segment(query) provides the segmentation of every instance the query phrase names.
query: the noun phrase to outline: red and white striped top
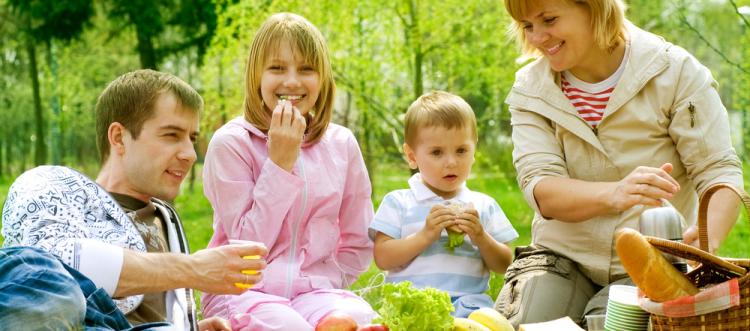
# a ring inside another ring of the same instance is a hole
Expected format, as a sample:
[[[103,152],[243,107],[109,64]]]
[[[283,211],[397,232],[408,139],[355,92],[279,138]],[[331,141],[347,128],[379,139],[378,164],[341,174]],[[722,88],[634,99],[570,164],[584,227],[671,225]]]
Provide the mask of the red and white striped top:
[[[604,116],[604,111],[611,95],[617,83],[622,75],[628,56],[627,43],[626,46],[625,55],[617,70],[609,78],[597,83],[588,83],[581,80],[568,71],[562,72],[561,79],[562,91],[577,111],[579,116],[589,124],[592,128],[596,129]]]

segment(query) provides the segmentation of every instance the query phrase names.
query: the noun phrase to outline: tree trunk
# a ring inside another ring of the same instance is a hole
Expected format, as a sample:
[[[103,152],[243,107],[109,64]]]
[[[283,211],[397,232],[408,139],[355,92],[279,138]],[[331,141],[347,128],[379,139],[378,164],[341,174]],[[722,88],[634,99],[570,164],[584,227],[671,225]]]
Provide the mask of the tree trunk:
[[[52,164],[59,165],[61,164],[63,144],[62,137],[62,133],[60,127],[60,115],[61,113],[59,99],[59,95],[57,89],[58,83],[58,77],[57,73],[58,65],[54,52],[54,46],[53,41],[49,40],[47,42],[47,60],[51,73],[52,88],[50,90],[50,107],[52,111],[52,115],[50,119],[50,138],[51,160]]]
[[[35,157],[34,161],[36,165],[41,165],[46,163],[47,150],[45,136],[45,128],[46,124],[42,107],[40,93],[40,86],[38,76],[38,71],[35,46],[31,37],[26,37],[26,46],[27,54],[29,57],[29,73],[32,83],[33,100],[34,104],[35,126],[36,139],[35,142]]]
[[[376,173],[376,169],[374,169],[373,159],[372,142],[375,138],[373,134],[374,130],[365,129],[370,127],[370,118],[369,113],[366,109],[362,109],[362,140],[359,141],[363,146],[363,156],[366,168],[368,172],[372,190],[371,195],[373,197],[375,193]]]
[[[351,92],[347,91],[345,94],[345,107],[343,111],[343,118],[342,125],[346,127],[349,127],[349,120],[352,107],[352,102],[353,100]]]
[[[157,65],[157,58],[154,46],[152,37],[143,26],[140,25],[136,22],[133,23],[136,25],[137,41],[137,47],[139,55],[140,62],[143,69],[149,69],[158,70]]]
[[[221,123],[222,127],[228,120],[226,111],[225,107],[224,89],[223,83],[224,77],[223,72],[224,74],[223,68],[224,69],[222,61],[220,58],[217,58],[218,66],[218,80],[219,109],[221,116]]]
[[[0,136],[0,180],[6,178],[5,159],[5,147],[7,143],[4,136]]]
[[[18,159],[20,159],[19,168],[17,172],[20,173],[26,170],[27,166],[27,160],[30,156],[31,149],[31,144],[28,139],[21,136],[18,141],[20,142],[16,147],[19,153],[14,155],[19,155]],[[26,133],[31,132],[30,123],[26,122],[24,128],[21,132]]]
[[[423,91],[422,62],[423,62],[422,43],[422,37],[420,32],[418,6],[415,1],[409,1],[409,6],[411,21],[410,32],[411,40],[413,43],[414,69],[414,84],[413,88],[414,92],[414,99],[415,99],[422,95]]]

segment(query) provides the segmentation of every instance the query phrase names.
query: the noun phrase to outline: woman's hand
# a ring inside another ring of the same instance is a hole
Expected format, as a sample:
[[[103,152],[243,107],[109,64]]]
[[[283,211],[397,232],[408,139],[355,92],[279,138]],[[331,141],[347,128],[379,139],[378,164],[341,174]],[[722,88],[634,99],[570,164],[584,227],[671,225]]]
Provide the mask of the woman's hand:
[[[639,204],[653,206],[662,206],[661,199],[671,199],[680,189],[679,183],[670,175],[673,169],[672,163],[665,163],[659,168],[639,166],[624,178],[618,182],[614,183],[609,195],[610,206],[617,212],[621,212]]]
[[[452,210],[442,205],[436,204],[431,209],[426,219],[424,227],[419,232],[420,235],[431,243],[437,241],[440,237],[441,233],[445,228],[454,224],[456,216]]]
[[[306,123],[305,119],[299,111],[289,101],[281,100],[274,109],[272,113],[270,126],[268,132],[268,140],[269,158],[278,166],[287,171],[291,171],[298,156],[306,127]]]

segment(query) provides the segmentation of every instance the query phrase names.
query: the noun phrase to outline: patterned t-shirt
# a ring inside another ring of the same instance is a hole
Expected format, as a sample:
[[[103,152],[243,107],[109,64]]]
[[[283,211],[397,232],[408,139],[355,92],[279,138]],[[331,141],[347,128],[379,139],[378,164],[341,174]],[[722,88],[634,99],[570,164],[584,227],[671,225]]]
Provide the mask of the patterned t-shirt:
[[[146,251],[145,245],[137,230],[126,214],[109,194],[101,187],[81,173],[69,168],[57,166],[41,166],[27,171],[17,178],[9,189],[8,196],[3,206],[2,223],[2,233],[5,239],[4,246],[9,247],[22,245],[40,248],[53,254],[70,266],[80,271],[109,293],[113,293],[118,280],[122,259],[122,250],[110,248],[115,246],[142,252]],[[142,296],[136,295],[116,300],[117,307],[125,313],[132,311],[141,302]]]

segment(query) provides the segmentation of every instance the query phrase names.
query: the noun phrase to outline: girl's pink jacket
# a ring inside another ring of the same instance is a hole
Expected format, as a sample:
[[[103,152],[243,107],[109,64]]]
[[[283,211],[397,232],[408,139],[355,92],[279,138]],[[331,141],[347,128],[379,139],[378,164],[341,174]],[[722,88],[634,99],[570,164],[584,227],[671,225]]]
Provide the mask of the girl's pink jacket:
[[[211,139],[205,160],[203,173],[204,191],[214,210],[214,234],[208,246],[212,247],[228,244],[229,239],[251,240],[264,243],[269,249],[267,268],[263,272],[263,280],[254,286],[253,290],[288,298],[316,289],[346,288],[363,272],[368,269],[372,258],[372,243],[367,234],[369,224],[373,216],[369,177],[356,139],[348,128],[331,123],[320,142],[313,144],[304,144],[291,173],[280,168],[268,158],[267,135],[240,117],[231,121],[219,129]],[[209,306],[226,304],[227,296],[205,295],[204,302]]]

